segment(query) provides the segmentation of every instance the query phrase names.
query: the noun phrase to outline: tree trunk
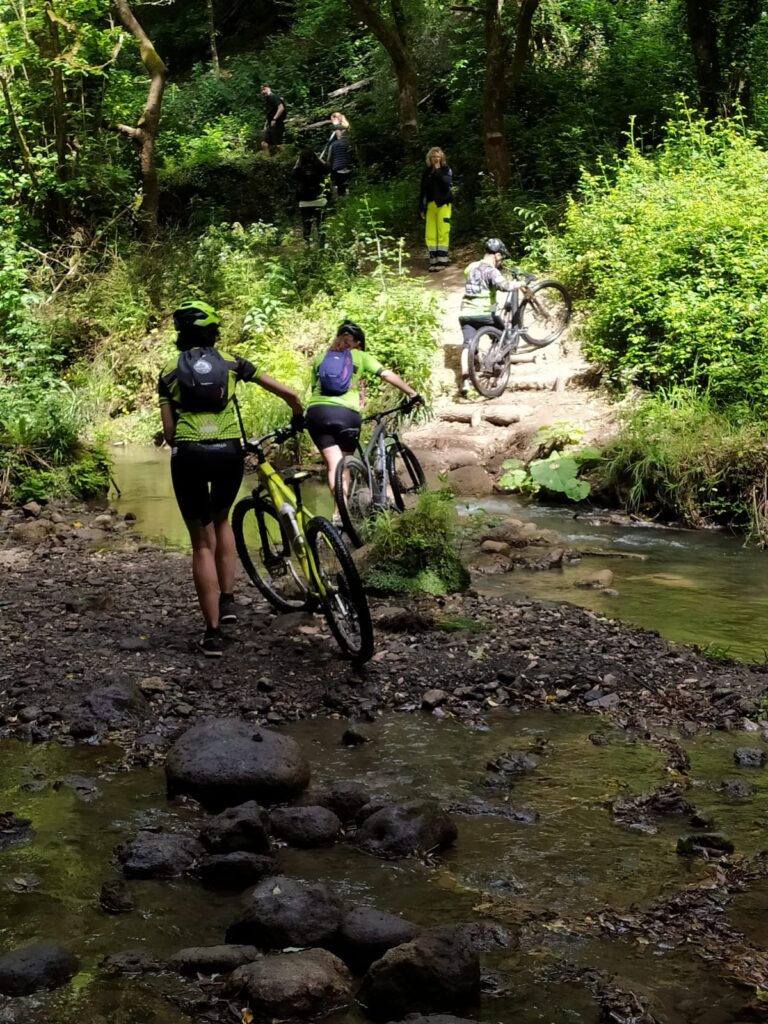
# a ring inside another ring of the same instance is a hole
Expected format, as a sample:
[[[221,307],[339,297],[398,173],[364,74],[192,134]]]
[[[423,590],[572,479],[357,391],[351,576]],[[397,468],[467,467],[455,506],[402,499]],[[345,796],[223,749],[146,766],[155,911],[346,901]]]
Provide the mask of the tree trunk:
[[[209,28],[209,32],[211,53],[211,57],[215,73],[219,78],[221,73],[216,37],[215,17],[214,13],[213,0],[206,0],[206,4]]]
[[[486,59],[483,98],[483,114],[484,148],[487,169],[497,189],[504,190],[510,185],[510,160],[504,125],[505,104],[507,95],[506,72],[509,41],[503,30],[502,19],[505,0],[486,0],[485,15]]]
[[[708,117],[713,120],[718,116],[722,86],[719,51],[717,37],[717,15],[719,7],[719,0],[686,0],[686,8],[688,32],[692,48],[701,105]]]
[[[117,16],[127,31],[139,41],[141,58],[150,80],[146,104],[136,127],[119,124],[116,129],[133,140],[138,152],[142,184],[142,197],[141,212],[144,236],[151,236],[156,231],[159,202],[159,187],[155,157],[155,145],[159,127],[162,102],[167,74],[167,69],[144,30],[135,17],[127,0],[112,0]]]
[[[385,49],[390,57],[397,78],[400,130],[408,143],[414,140],[418,132],[418,76],[408,44],[405,19],[399,0],[391,0],[393,22],[388,21],[369,0],[348,0],[349,5],[354,14],[360,18]]]
[[[66,97],[63,75],[59,61],[61,54],[61,44],[58,23],[52,15],[56,13],[49,7],[46,12],[48,20],[48,30],[51,52],[50,66],[53,84],[53,111],[55,148],[57,157],[57,175],[60,181],[65,179],[67,170],[66,160],[67,150],[67,120]]]
[[[31,153],[16,116],[9,85],[9,76],[7,71],[0,69],[0,87],[4,100],[11,130],[17,141],[23,166],[33,185],[37,188],[38,180],[32,162]]]

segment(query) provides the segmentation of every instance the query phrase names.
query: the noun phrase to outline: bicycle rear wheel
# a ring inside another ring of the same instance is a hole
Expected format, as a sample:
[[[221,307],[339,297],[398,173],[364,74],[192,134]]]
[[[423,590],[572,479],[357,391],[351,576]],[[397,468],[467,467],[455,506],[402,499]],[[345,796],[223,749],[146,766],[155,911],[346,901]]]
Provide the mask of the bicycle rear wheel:
[[[469,370],[471,379],[478,392],[486,398],[495,398],[502,394],[507,386],[510,374],[510,349],[505,354],[502,342],[502,332],[496,327],[489,326],[480,328],[475,334],[469,346]]]
[[[233,507],[232,526],[238,555],[245,570],[252,582],[276,610],[284,612],[309,609],[314,602],[301,570],[291,549],[290,541],[271,502],[261,498],[248,497],[241,500]]]
[[[335,501],[346,533],[354,547],[361,547],[364,541],[363,536],[366,521],[373,511],[373,495],[368,467],[359,459],[353,456],[344,456],[337,466],[334,484]]]
[[[371,658],[374,648],[373,628],[367,600],[361,579],[351,556],[338,532],[326,518],[316,515],[310,520],[306,530],[307,543],[316,565],[325,593],[319,596],[327,622],[334,637],[342,650],[359,663],[364,663]]]
[[[572,301],[565,287],[555,280],[545,279],[531,285],[529,294],[520,305],[519,316],[522,337],[530,344],[537,347],[543,347],[553,342],[562,334],[569,322],[572,310]]]
[[[386,462],[387,474],[395,507],[399,511],[403,511],[412,504],[419,491],[425,487],[426,483],[424,472],[414,452],[396,438],[387,450]]]

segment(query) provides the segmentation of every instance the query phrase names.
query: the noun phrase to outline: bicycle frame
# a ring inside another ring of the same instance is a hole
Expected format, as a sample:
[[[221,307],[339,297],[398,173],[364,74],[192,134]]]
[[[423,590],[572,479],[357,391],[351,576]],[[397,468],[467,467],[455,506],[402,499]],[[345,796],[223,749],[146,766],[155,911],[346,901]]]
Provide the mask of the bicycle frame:
[[[283,480],[277,469],[269,463],[263,451],[263,445],[280,433],[275,432],[255,441],[246,442],[246,449],[257,456],[257,468],[259,483],[252,491],[254,499],[267,495],[271,501],[300,566],[303,574],[312,591],[322,599],[326,599],[326,589],[306,540],[306,529],[313,515],[306,507],[301,497],[300,483],[293,489]],[[260,539],[264,553],[269,550],[269,540],[263,519],[259,519]]]
[[[397,406],[365,418],[362,423],[376,422],[376,426],[370,438],[364,447],[358,443],[358,452],[362,461],[369,471],[373,503],[375,505],[386,506],[386,500],[388,489],[386,462],[387,439],[392,438],[395,444],[400,443],[396,431],[390,431],[385,421],[386,417],[401,411],[401,407]],[[375,458],[371,458],[375,451]]]

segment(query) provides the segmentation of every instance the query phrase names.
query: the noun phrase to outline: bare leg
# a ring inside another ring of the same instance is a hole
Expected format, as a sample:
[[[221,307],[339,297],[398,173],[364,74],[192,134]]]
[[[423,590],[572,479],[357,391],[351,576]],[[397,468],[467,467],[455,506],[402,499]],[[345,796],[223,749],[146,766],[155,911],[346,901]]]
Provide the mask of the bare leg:
[[[187,522],[193,549],[192,558],[193,578],[200,607],[208,627],[219,628],[219,583],[217,569],[216,534],[213,522],[204,526],[197,521]]]
[[[213,526],[215,533],[215,560],[218,585],[221,593],[232,594],[234,590],[236,555],[235,539],[228,516],[228,510],[214,514]]]
[[[339,463],[344,456],[338,444],[321,450],[321,453],[325,461],[327,469],[327,481],[330,492],[335,501],[335,483],[336,471]],[[334,513],[338,511],[334,503]]]

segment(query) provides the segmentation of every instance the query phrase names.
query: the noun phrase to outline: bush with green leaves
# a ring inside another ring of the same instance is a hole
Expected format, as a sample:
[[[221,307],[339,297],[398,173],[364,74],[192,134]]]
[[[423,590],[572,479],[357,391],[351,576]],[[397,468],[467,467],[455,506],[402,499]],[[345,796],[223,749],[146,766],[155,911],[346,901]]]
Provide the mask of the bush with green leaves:
[[[622,414],[618,436],[608,446],[594,474],[593,484],[600,495],[635,511],[697,526],[720,525],[747,530],[753,539],[764,545],[768,540],[768,431],[747,406],[716,407],[710,398],[689,388],[676,388],[643,398]]]
[[[757,410],[768,407],[768,297],[764,285],[768,272],[768,154],[738,120],[724,120],[710,125],[685,112],[667,126],[665,142],[648,157],[633,143],[622,161],[600,173],[583,175],[580,197],[570,203],[561,237],[551,241],[548,255],[585,304],[584,338],[589,356],[606,366],[611,380],[620,385],[637,384],[649,388],[681,384],[705,391],[716,407],[748,401]]]
[[[460,557],[453,494],[447,490],[421,492],[415,506],[399,514],[384,511],[373,521],[369,537],[370,549],[365,559],[364,577],[368,586],[383,592],[397,594],[427,593],[438,595],[464,590],[469,585],[469,574]]]

